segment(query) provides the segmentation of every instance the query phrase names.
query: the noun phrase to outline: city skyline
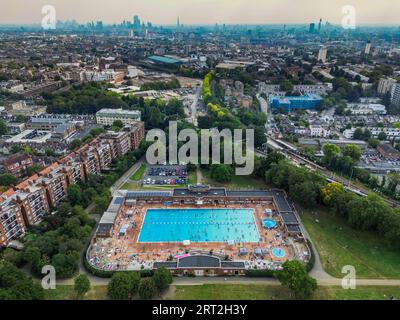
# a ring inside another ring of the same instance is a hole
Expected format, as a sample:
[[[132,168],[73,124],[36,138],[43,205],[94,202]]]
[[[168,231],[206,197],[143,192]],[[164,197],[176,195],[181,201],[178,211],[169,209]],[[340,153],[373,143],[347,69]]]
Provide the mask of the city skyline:
[[[320,18],[335,24],[340,23],[343,17],[342,8],[346,5],[353,5],[356,10],[357,24],[398,24],[397,14],[400,4],[397,0],[388,0],[378,6],[373,0],[355,1],[341,0],[335,1],[323,0],[316,2],[312,0],[267,0],[262,3],[258,0],[220,0],[216,2],[212,0],[193,0],[189,1],[177,0],[117,0],[112,2],[101,0],[88,0],[83,3],[73,0],[68,1],[54,0],[50,3],[45,0],[38,0],[34,2],[25,0],[3,0],[2,9],[0,13],[0,24],[40,24],[43,16],[41,12],[43,5],[53,5],[56,10],[58,20],[75,20],[81,23],[100,20],[109,24],[118,23],[124,20],[131,21],[134,15],[139,15],[142,21],[149,21],[159,25],[175,25],[179,15],[181,24],[188,25],[208,25],[217,23],[234,24],[300,24],[312,22],[318,22]],[[92,10],[95,4],[97,10]]]

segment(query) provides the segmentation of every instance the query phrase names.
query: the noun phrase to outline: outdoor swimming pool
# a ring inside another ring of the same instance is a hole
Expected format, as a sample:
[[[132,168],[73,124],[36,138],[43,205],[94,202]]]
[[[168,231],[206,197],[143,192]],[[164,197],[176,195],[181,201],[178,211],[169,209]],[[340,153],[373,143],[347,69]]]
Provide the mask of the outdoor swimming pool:
[[[181,242],[188,239],[192,242],[225,242],[233,240],[239,242],[258,242],[260,237],[258,231],[254,218],[253,209],[148,209],[139,235],[138,242]]]

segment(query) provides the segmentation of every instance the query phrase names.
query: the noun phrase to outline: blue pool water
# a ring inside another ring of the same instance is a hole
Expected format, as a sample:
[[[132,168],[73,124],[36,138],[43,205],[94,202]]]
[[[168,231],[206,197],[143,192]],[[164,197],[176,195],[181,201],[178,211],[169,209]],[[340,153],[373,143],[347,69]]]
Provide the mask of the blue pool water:
[[[264,219],[262,223],[263,223],[263,227],[267,229],[272,229],[276,227],[277,225],[276,221],[273,219]]]
[[[181,242],[188,239],[192,242],[224,242],[232,240],[239,242],[258,242],[260,237],[255,223],[252,209],[148,209],[141,230],[139,237],[138,242]]]
[[[282,248],[273,248],[272,251],[272,253],[275,257],[280,258],[284,258],[286,255],[286,251]]]

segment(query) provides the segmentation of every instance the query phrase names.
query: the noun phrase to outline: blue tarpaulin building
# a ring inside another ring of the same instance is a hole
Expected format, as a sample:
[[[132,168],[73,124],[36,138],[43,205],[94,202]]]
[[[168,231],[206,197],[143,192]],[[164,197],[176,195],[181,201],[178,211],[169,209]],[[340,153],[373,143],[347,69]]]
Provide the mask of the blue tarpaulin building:
[[[320,105],[323,99],[319,94],[307,94],[302,96],[288,96],[284,97],[278,96],[271,96],[269,99],[270,106],[274,108],[283,108],[287,113],[294,109],[314,109]]]

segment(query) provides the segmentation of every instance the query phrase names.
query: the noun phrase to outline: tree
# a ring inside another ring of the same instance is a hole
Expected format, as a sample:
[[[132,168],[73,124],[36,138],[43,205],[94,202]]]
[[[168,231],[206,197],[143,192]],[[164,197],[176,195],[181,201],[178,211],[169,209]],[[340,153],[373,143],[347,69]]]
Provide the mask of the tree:
[[[357,162],[360,160],[362,152],[361,148],[359,146],[350,144],[348,144],[344,146],[343,151],[343,155],[346,156],[350,156],[353,160]]]
[[[86,275],[82,274],[81,274],[75,279],[74,284],[74,290],[79,298],[85,295],[90,289],[90,282]]]
[[[233,170],[231,166],[223,164],[213,164],[211,167],[211,177],[217,181],[218,182],[230,182],[232,178],[233,174]]]
[[[108,285],[108,294],[111,299],[116,300],[126,300],[132,298],[138,291],[140,281],[140,274],[136,272],[117,272],[113,274],[113,275]]]
[[[280,84],[280,90],[282,91],[286,91],[284,92],[288,93],[292,92],[294,87],[290,80],[283,80]]]
[[[20,114],[16,116],[16,122],[19,123],[25,123],[26,121],[26,117],[24,115]]]
[[[33,164],[33,165],[27,168],[27,174],[30,175],[36,174],[40,172],[42,169],[41,165],[37,164]]]
[[[79,261],[80,253],[75,251],[71,252],[69,252],[66,254],[59,253],[53,256],[51,262],[54,267],[56,270],[56,274],[57,278],[67,278],[71,277],[78,271],[79,265],[78,266]]]
[[[340,148],[338,146],[331,144],[324,144],[322,148],[324,154],[323,161],[327,167],[332,167],[336,158],[340,152]]]
[[[265,131],[264,127],[258,126],[254,128],[254,141],[255,147],[262,147],[267,141],[266,134],[265,136]]]
[[[152,299],[157,293],[157,287],[153,279],[151,278],[144,278],[140,280],[138,291],[139,295],[142,299]]]
[[[380,143],[378,139],[374,138],[369,138],[367,142],[368,142],[368,145],[372,148],[377,148],[377,147]]]
[[[364,137],[363,133],[363,129],[361,128],[356,128],[353,134],[353,139],[356,140],[362,140]]]
[[[18,267],[20,267],[22,264],[23,260],[22,253],[19,251],[15,250],[11,248],[5,248],[2,253],[2,258],[7,261]]]
[[[18,181],[17,179],[14,175],[7,173],[3,173],[5,174],[0,174],[0,185],[3,186],[7,186],[7,187],[12,185],[16,185]]]
[[[114,127],[118,127],[120,129],[124,127],[123,122],[120,120],[116,120],[114,121],[112,126]]]
[[[381,131],[378,135],[378,139],[381,141],[383,141],[387,139],[387,134],[383,131]]]
[[[6,123],[4,120],[0,119],[0,135],[4,135],[7,134],[8,131]]]
[[[82,191],[79,185],[75,184],[71,184],[67,189],[68,200],[70,201],[71,205],[73,205],[80,204],[82,200]]]
[[[341,184],[336,182],[331,182],[333,183],[328,183],[326,186],[321,189],[322,199],[325,204],[330,205],[332,204],[332,201],[334,201],[337,195],[338,194],[344,192],[345,192],[344,188]]]
[[[158,289],[159,290],[163,290],[168,288],[169,286],[173,281],[172,275],[170,271],[164,267],[161,267],[156,270],[153,276],[153,279]]]
[[[306,268],[300,261],[294,260],[292,261],[287,261],[282,265],[283,269],[277,272],[276,276],[281,283],[283,285],[289,288],[294,294],[296,298],[303,299],[310,297],[317,288],[317,281],[313,278],[308,275]]]
[[[77,138],[78,139],[75,139],[72,141],[71,142],[69,145],[69,149],[72,150],[78,149],[82,144],[82,143],[81,139]]]
[[[34,265],[38,263],[41,257],[41,252],[39,248],[35,246],[25,246],[22,252],[22,256],[23,260],[31,264],[32,265]]]
[[[0,260],[0,300],[4,299],[13,300],[42,300],[44,297],[44,291],[42,287],[35,281],[28,277],[25,272],[19,269],[11,263],[4,260]]]

